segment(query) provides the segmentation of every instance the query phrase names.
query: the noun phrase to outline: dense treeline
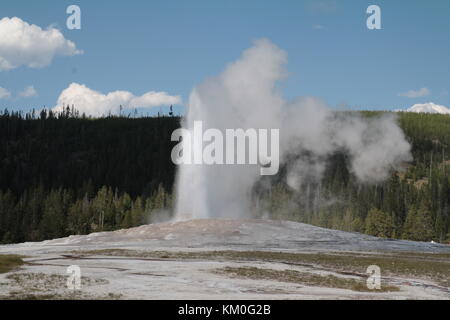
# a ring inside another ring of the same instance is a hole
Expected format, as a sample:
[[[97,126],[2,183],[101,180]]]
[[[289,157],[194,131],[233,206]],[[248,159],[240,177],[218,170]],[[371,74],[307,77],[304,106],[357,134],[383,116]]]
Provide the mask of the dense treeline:
[[[30,187],[42,185],[44,189],[59,188],[71,189],[79,198],[90,192],[95,192],[104,185],[128,192],[132,196],[142,195],[147,196],[161,184],[167,191],[172,188],[176,169],[170,160],[170,154],[173,144],[170,140],[171,132],[179,127],[179,117],[151,117],[141,118],[109,117],[97,119],[76,116],[75,112],[68,111],[56,114],[44,112],[34,119],[32,114],[9,113],[5,111],[0,116],[0,190],[10,190],[18,196]]]
[[[160,185],[152,195],[146,198],[138,196],[134,199],[127,193],[120,193],[105,186],[99,189],[96,194],[91,196],[87,193],[81,198],[77,198],[70,189],[53,189],[46,191],[41,187],[28,189],[17,198],[11,191],[0,192],[0,231],[3,243],[30,241],[58,238],[72,234],[86,234],[96,231],[105,231],[136,226],[152,222],[166,220],[171,217],[172,197]]]
[[[93,119],[78,115],[72,108],[59,113],[44,110],[37,115],[33,112],[26,114],[5,111],[0,114],[0,241],[5,243],[47,239],[71,234],[114,229],[133,226],[148,222],[152,212],[171,206],[171,193],[175,175],[175,168],[169,157],[173,144],[170,140],[171,132],[179,127],[180,118],[167,116],[136,118],[111,116],[98,119]]]
[[[170,141],[170,135],[180,124],[179,117],[165,116],[137,118],[111,116],[98,119],[93,119],[78,115],[72,108],[58,114],[42,111],[39,115],[4,112],[0,114],[0,242],[4,243],[41,240],[69,235],[124,228],[159,220],[171,215],[174,201],[172,194],[175,175],[175,168],[169,156],[174,143]],[[360,185],[347,169],[345,153],[331,156],[323,181],[303,184],[300,193],[289,189],[278,176],[270,188],[258,189],[254,196],[256,216],[269,215],[274,218],[290,219],[342,230],[364,232],[379,236],[428,241],[449,241],[450,180],[449,175],[450,116],[403,113],[399,115],[399,122],[413,148],[414,163],[405,164],[405,172],[393,172],[390,180],[378,185]],[[365,116],[373,116],[378,113],[366,112]]]

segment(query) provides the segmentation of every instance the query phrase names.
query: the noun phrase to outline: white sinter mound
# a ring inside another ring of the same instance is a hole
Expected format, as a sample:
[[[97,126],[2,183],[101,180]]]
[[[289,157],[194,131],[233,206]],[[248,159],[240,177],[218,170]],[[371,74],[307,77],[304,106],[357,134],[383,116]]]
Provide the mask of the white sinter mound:
[[[38,243],[27,243],[15,246],[20,247],[52,247],[56,246],[109,247],[126,247],[131,246],[144,247],[148,249],[157,248],[202,248],[206,249],[217,248],[239,248],[243,250],[249,249],[311,251],[370,251],[374,250],[389,251],[450,252],[449,247],[429,243],[387,239],[383,239],[367,235],[323,228],[291,221],[263,220],[198,219],[176,222],[169,222],[144,225],[139,227],[109,232],[94,233],[89,235],[72,236],[65,238],[50,240]]]

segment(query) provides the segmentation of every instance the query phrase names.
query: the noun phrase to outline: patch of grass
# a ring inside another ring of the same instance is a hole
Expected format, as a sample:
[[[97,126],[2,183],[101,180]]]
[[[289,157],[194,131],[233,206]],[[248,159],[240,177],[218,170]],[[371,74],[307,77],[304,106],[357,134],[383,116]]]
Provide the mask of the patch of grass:
[[[95,296],[80,290],[74,291],[67,289],[67,276],[57,275],[59,274],[34,273],[13,273],[6,276],[9,281],[8,286],[13,288],[9,293],[9,295],[0,296],[0,300],[69,300],[92,299],[105,299],[109,300],[114,299],[118,299],[122,296],[119,294],[110,293],[104,296]],[[86,286],[100,285],[107,284],[109,281],[102,279],[96,279],[85,277],[81,277],[81,289]]]
[[[298,253],[263,251],[212,251],[190,252],[152,251],[143,251],[123,249],[103,249],[105,250],[79,251],[73,253],[81,255],[92,255],[115,256],[155,259],[201,259],[221,261],[231,260],[236,261],[252,261],[275,262],[320,268],[338,273],[366,275],[366,270],[369,265],[376,265],[380,267],[382,276],[396,276],[412,278],[417,278],[434,281],[443,286],[450,287],[450,253],[411,253],[407,252],[401,253],[348,253],[344,252],[326,253]]]
[[[0,300],[95,300],[115,300],[123,298],[121,294],[111,293],[104,295],[97,296],[80,292],[72,292],[68,293],[66,292],[59,294],[55,293],[45,294],[33,294],[22,291],[12,291],[9,295],[5,296],[0,296]]]
[[[13,291],[7,296],[0,296],[0,300],[58,300],[58,296],[55,294],[33,294],[27,293],[20,291]]]
[[[412,252],[389,252],[382,255],[393,256],[397,256],[408,257],[416,259],[439,260],[446,260],[450,261],[450,252],[448,253],[432,253]]]
[[[401,290],[397,286],[384,285],[378,290],[372,290],[368,289],[364,281],[358,279],[337,277],[333,275],[324,275],[324,276],[312,273],[296,271],[297,270],[281,270],[265,269],[253,267],[225,267],[216,271],[233,276],[257,280],[272,280],[276,281],[296,283],[309,286],[346,289],[357,291],[384,292],[393,291],[397,291]]]
[[[0,273],[6,273],[15,269],[19,267],[24,264],[24,261],[23,261],[21,256],[15,255],[0,255]]]
[[[33,291],[44,291],[60,289],[66,289],[67,281],[67,276],[57,274],[35,273],[14,273],[7,276],[6,278],[12,281],[14,285],[18,286],[24,289],[28,292]],[[108,281],[103,279],[94,279],[86,277],[81,277],[81,286],[103,285],[108,283]]]
[[[121,298],[122,296],[122,294],[118,293],[108,293],[108,294],[105,298],[108,300],[116,300]]]

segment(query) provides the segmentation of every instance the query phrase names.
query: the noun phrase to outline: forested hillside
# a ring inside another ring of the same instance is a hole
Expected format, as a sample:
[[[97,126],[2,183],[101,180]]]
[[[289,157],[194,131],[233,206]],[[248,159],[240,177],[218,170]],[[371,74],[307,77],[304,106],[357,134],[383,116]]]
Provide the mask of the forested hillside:
[[[95,120],[79,116],[70,109],[61,114],[43,112],[38,116],[4,112],[0,117],[0,242],[16,242],[47,239],[72,234],[129,227],[148,222],[148,214],[156,209],[171,206],[171,193],[175,175],[175,167],[169,158],[173,144],[170,140],[171,132],[179,127],[179,118],[171,117],[140,118],[108,117]]]
[[[93,119],[81,117],[71,109],[59,114],[42,112],[38,115],[4,112],[0,114],[0,241],[4,243],[40,240],[76,234],[135,226],[153,221],[163,214],[170,215],[174,203],[173,190],[175,171],[170,155],[173,144],[169,135],[179,126],[180,118],[165,116],[140,118],[112,117]],[[323,182],[303,184],[301,192],[294,192],[277,178],[270,188],[258,189],[256,185],[254,195],[255,209],[254,216],[265,216],[269,213],[272,218],[289,219],[342,230],[363,232],[379,236],[428,241],[449,241],[450,173],[449,149],[450,143],[450,116],[406,113],[400,113],[399,122],[413,147],[414,162],[404,165],[404,172],[393,172],[390,180],[378,185],[360,185],[346,168],[346,154],[331,155]],[[375,116],[376,112],[365,112],[366,117]]]
[[[449,159],[450,133],[450,115],[406,113],[398,113],[398,121],[412,146],[413,162],[404,164],[404,170],[400,172],[393,171],[390,179],[379,185],[363,185],[358,183],[348,170],[345,154],[336,154],[331,156],[324,178],[321,183],[308,183],[303,185],[301,192],[294,192],[282,183],[278,183],[268,191],[258,195],[260,207],[259,212],[270,212],[273,217],[296,220],[320,226],[348,231],[362,232],[377,236],[408,239],[412,240],[450,242],[449,230],[450,220],[449,216],[450,198],[450,163]],[[380,112],[363,112],[366,117],[375,116]]]

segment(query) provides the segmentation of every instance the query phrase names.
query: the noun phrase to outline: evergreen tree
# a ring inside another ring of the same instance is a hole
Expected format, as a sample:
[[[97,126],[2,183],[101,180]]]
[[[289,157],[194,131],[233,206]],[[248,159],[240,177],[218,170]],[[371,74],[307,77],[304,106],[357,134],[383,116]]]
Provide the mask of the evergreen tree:
[[[379,237],[388,238],[392,237],[392,234],[394,230],[395,226],[394,222],[391,216],[385,212],[375,208],[371,208],[366,219],[365,227],[365,231],[367,234]]]
[[[60,189],[58,190],[51,191],[45,199],[44,204],[44,213],[42,219],[40,223],[40,230],[41,234],[44,239],[50,239],[62,237],[66,235],[65,220],[64,204],[62,195],[62,191]]]
[[[432,240],[434,235],[433,228],[433,222],[429,211],[426,205],[422,204],[419,209],[414,206],[409,210],[404,226],[403,234],[403,238],[406,239],[418,241],[428,241]]]

